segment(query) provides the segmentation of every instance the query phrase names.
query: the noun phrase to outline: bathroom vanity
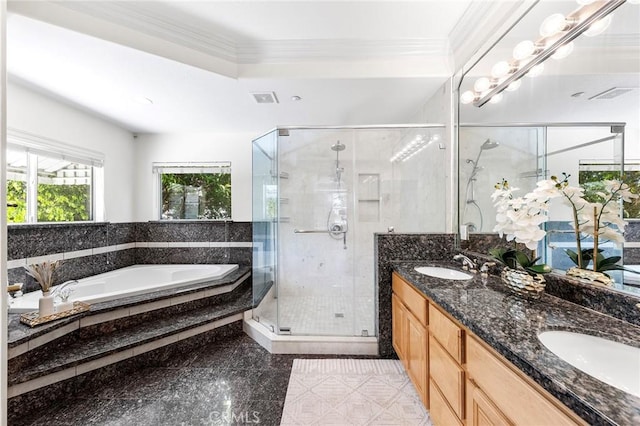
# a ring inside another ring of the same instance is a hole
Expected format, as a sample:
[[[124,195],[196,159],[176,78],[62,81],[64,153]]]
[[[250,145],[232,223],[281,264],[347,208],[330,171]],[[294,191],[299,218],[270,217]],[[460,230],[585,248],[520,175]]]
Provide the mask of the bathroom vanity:
[[[601,381],[565,362],[544,346],[537,336],[542,332],[552,330],[574,331],[606,338],[636,347],[640,345],[640,328],[546,294],[539,300],[529,300],[510,294],[497,277],[476,275],[468,280],[443,279],[422,275],[414,270],[417,265],[451,266],[451,264],[422,262],[396,262],[392,278],[392,344],[436,425],[500,425],[523,424],[550,425],[601,424],[638,424],[640,420],[640,398]]]

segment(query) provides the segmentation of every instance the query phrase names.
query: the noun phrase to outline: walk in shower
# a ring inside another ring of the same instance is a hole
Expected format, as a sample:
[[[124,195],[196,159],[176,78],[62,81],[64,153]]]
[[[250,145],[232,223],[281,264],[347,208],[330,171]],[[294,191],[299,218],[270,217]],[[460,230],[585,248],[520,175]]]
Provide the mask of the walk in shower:
[[[373,337],[377,335],[377,288],[374,271],[374,233],[395,230],[399,232],[442,232],[445,228],[447,159],[443,126],[415,126],[336,128],[279,128],[253,141],[253,283],[254,301],[253,320],[275,335],[312,336]]]

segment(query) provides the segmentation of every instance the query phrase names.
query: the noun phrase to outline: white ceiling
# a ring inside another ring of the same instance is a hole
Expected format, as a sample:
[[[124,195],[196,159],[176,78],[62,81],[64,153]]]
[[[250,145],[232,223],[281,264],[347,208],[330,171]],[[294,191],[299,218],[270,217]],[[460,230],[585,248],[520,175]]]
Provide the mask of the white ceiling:
[[[7,61],[10,80],[106,118],[133,132],[162,133],[196,131],[238,132],[263,132],[279,125],[353,125],[403,123],[414,119],[421,106],[453,72],[451,36],[469,17],[470,0],[428,1],[288,1],[208,1],[84,2],[10,1],[7,31]],[[275,91],[280,104],[256,104],[251,92]],[[136,96],[150,98],[154,104],[141,104],[135,101]],[[292,101],[291,96],[300,96],[302,101]]]

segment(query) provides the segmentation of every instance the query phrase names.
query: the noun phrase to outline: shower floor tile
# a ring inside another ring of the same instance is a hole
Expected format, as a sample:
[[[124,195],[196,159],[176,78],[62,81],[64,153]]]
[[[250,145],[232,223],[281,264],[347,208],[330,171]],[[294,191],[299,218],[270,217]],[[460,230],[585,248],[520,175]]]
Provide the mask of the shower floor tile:
[[[293,335],[323,335],[346,336],[361,336],[363,330],[367,330],[369,335],[373,336],[375,332],[374,309],[373,299],[366,297],[356,297],[355,301],[350,297],[310,296],[290,296],[282,295],[275,299],[264,299],[259,308],[261,323],[275,326],[276,312],[279,312],[280,318],[279,326],[289,328]]]

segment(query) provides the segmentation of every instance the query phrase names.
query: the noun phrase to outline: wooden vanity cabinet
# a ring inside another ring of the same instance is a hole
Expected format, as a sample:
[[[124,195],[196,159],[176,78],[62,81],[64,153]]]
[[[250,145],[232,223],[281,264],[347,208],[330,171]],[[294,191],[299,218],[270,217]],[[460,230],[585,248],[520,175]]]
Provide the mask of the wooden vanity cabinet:
[[[438,397],[442,397],[440,401],[431,400],[431,416],[435,424],[448,424],[454,420],[454,424],[463,424],[465,417],[465,372],[463,368],[464,356],[464,330],[433,303],[429,303],[429,366],[430,388],[437,392]]]
[[[587,425],[584,421],[550,394],[454,319],[439,306],[393,272],[392,285],[392,335],[393,346],[402,361],[409,376],[429,411],[434,425],[484,426],[523,425]]]
[[[540,386],[527,377],[508,361],[475,336],[467,335],[466,356],[468,377],[467,404],[469,413],[468,424],[473,425],[495,424],[500,425],[506,424],[525,425],[551,425],[558,426],[567,425],[586,424],[585,422]]]
[[[392,299],[392,340],[394,349],[402,361],[406,371],[422,400],[425,407],[429,408],[428,385],[428,339],[427,326],[428,322],[427,301],[424,296],[399,277],[394,274],[392,285],[393,290]]]

